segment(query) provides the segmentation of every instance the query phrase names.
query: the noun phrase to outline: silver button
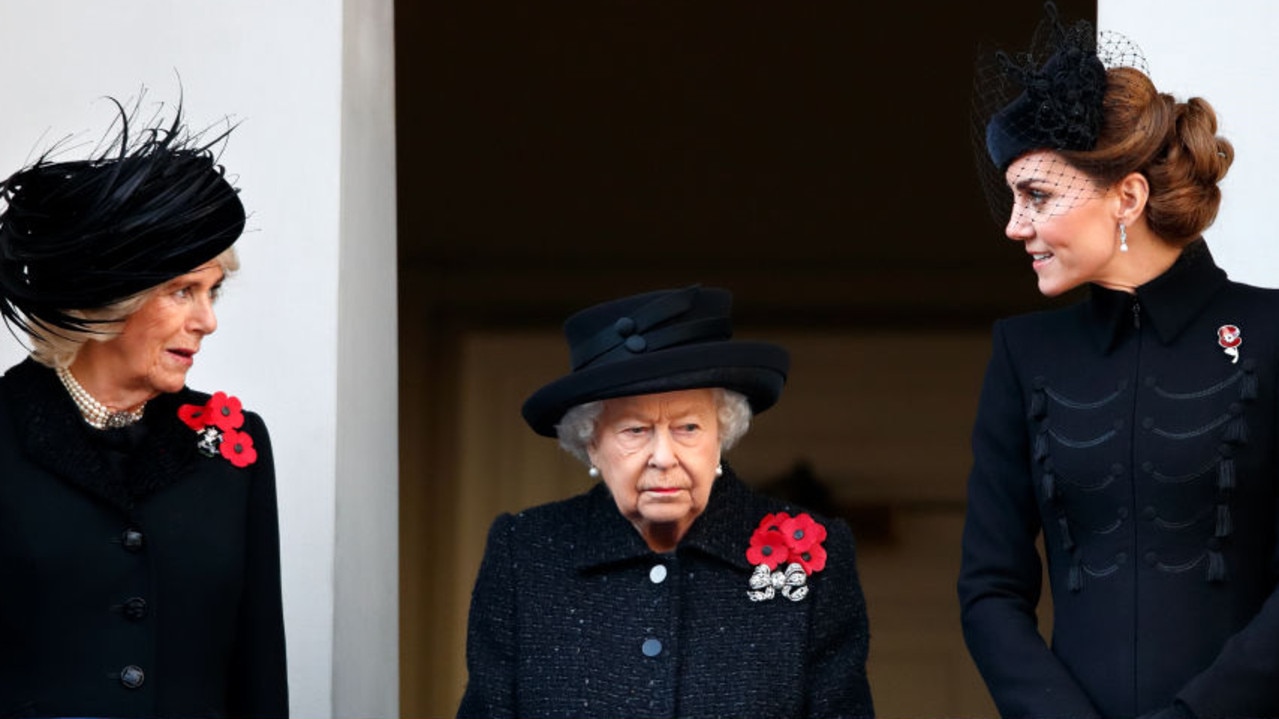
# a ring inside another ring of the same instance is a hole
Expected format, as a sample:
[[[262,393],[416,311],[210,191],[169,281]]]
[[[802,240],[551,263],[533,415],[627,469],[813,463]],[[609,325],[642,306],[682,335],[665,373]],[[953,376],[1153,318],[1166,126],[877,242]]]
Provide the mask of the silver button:
[[[145,676],[143,670],[139,667],[135,665],[128,665],[122,669],[120,676],[120,681],[122,685],[129,689],[137,689],[141,687],[145,681]]]
[[[661,584],[667,577],[667,570],[665,566],[661,564],[657,564],[651,568],[649,575],[651,582],[655,584]]]

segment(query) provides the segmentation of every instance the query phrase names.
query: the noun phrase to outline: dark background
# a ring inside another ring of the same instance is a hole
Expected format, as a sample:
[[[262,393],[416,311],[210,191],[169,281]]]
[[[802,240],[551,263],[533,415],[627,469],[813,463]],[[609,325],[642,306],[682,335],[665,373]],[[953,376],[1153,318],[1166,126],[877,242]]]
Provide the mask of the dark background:
[[[980,41],[1018,49],[1041,12],[1041,3],[1028,0],[975,3],[712,3],[609,2],[406,4],[396,7],[401,266],[434,281],[424,300],[435,310],[489,324],[556,323],[581,305],[626,293],[696,282],[727,285],[736,293],[740,321],[775,323],[985,323],[1006,311],[1040,306],[1029,264],[991,217],[976,182],[968,112],[973,61]],[[1096,3],[1061,2],[1064,17],[1093,17]]]

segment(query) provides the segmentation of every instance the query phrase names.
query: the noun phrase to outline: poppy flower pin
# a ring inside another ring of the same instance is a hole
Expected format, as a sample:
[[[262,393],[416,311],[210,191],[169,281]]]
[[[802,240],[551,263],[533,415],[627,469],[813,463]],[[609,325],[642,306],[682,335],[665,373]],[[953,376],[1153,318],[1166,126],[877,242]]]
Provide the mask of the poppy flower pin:
[[[202,454],[209,457],[222,456],[237,467],[246,467],[256,461],[257,453],[251,436],[246,432],[238,431],[244,422],[241,400],[218,391],[203,405],[184,404],[178,408],[178,417],[189,427],[197,433],[197,447]]]
[[[826,528],[806,513],[793,517],[784,512],[765,515],[752,535],[746,558],[756,568],[750,577],[748,597],[755,602],[771,600],[778,594],[792,601],[800,601],[809,594],[808,576],[825,569],[827,555],[822,543],[827,537]]]
[[[1237,363],[1239,358],[1239,347],[1242,342],[1241,332],[1240,327],[1230,324],[1219,327],[1218,332],[1218,343],[1223,349],[1224,353],[1232,358],[1232,363]]]

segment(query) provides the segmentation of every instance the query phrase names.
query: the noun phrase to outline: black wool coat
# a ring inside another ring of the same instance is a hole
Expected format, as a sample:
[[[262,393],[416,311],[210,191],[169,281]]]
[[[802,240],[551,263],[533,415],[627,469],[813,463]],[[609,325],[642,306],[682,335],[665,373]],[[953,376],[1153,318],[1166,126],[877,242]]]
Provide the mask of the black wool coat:
[[[469,680],[458,714],[463,717],[865,717],[874,714],[865,669],[868,641],[865,605],[856,572],[853,536],[845,523],[814,517],[828,528],[826,568],[809,576],[810,594],[798,602],[782,597],[752,603],[747,594],[753,567],[745,558],[751,535],[766,513],[803,511],[752,492],[726,469],[715,482],[708,504],[673,553],[655,554],[619,511],[603,483],[577,497],[498,518],[492,526],[472,599],[467,649]]]
[[[276,499],[271,449],[265,425],[257,415],[245,411],[245,426],[259,455],[255,463],[239,469],[221,456],[210,458],[196,451],[197,434],[177,417],[180,404],[203,404],[209,396],[186,390],[152,399],[138,425],[122,430],[95,430],[87,425],[52,371],[27,359],[0,378],[0,643],[0,717],[96,716],[100,717],[287,717],[284,634],[281,607]]]
[[[1068,308],[998,322],[975,428],[959,591],[966,642],[1002,714],[1009,717],[1130,717],[1151,714],[1210,717],[1279,717],[1279,544],[1277,540],[1279,368],[1279,292],[1229,282],[1201,241],[1195,241],[1166,273],[1137,289],[1135,295],[1093,287],[1088,300]],[[1052,648],[1037,633],[1036,608],[1043,576],[1035,537],[1042,534],[1053,601]],[[1228,353],[1230,326],[1238,329],[1242,343]]]

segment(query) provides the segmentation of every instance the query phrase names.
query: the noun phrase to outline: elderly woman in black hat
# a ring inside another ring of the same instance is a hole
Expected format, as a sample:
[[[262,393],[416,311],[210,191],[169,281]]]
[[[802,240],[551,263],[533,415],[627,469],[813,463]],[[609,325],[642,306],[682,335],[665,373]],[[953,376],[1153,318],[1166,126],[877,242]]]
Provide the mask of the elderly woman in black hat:
[[[1215,263],[1201,235],[1215,216],[1234,149],[1217,132],[1215,111],[1201,98],[1180,101],[1155,89],[1133,44],[1114,34],[1097,37],[1086,21],[1065,28],[1051,6],[1031,53],[1003,60],[1014,90],[986,122],[984,166],[998,175],[1008,238],[1021,244],[1046,296],[1087,285],[1087,295],[1076,304],[998,322],[976,423],[959,591],[966,642],[1003,716],[1012,717],[1279,717],[1279,452],[1279,292],[1233,283]],[[1036,613],[1044,572],[1036,539],[1042,540],[1053,603],[1052,642],[1040,638]]]
[[[222,391],[211,396],[185,388],[185,377],[205,339],[217,326],[213,305],[226,274],[238,266],[232,246],[244,227],[244,207],[212,154],[215,145],[185,131],[179,110],[166,125],[136,129],[121,106],[119,135],[105,153],[83,160],[55,161],[47,155],[0,183],[0,314],[31,339],[32,355],[0,377],[0,632],[0,716],[191,717],[283,717],[288,713],[275,486],[269,440],[263,420]]]
[[[537,434],[557,438],[601,483],[581,496],[498,518],[492,526],[472,600],[468,639],[469,682],[458,713],[462,717],[605,717],[678,716],[863,717],[873,714],[865,670],[869,634],[855,563],[853,537],[847,525],[756,494],[736,477],[721,455],[745,433],[753,414],[769,409],[779,398],[789,365],[786,350],[772,344],[731,340],[730,293],[721,289],[692,287],[643,294],[597,305],[567,319],[565,330],[572,356],[572,372],[538,390],[524,403],[523,417]]]

